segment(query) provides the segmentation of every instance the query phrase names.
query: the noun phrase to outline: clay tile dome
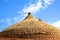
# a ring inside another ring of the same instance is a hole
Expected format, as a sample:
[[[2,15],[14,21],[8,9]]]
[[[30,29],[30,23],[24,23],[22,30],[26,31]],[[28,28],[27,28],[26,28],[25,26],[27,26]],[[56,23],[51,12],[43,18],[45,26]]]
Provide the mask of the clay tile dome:
[[[40,21],[36,19],[32,16],[30,12],[29,12],[27,17],[22,21],[11,26],[7,28],[1,32],[4,37],[13,37],[26,38],[32,38],[40,40],[60,40],[60,30],[59,30],[53,26],[41,20]]]

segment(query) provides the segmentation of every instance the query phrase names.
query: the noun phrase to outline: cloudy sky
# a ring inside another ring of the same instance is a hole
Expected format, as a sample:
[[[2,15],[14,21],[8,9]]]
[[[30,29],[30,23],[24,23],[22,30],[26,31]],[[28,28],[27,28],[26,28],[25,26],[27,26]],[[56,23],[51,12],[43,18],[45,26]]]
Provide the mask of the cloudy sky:
[[[17,22],[21,21],[27,16],[28,12],[31,12],[32,14],[35,18],[44,20],[46,22],[51,24],[56,27],[60,29],[60,1],[58,0],[0,0],[0,31],[1,31],[11,25],[16,23]]]

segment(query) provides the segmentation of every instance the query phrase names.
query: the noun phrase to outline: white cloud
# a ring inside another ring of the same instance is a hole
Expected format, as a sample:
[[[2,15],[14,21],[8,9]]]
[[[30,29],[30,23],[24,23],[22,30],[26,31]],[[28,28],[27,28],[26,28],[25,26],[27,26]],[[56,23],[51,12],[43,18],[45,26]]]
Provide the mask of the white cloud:
[[[58,21],[57,21],[51,24],[54,26],[60,29],[60,20]]]
[[[32,12],[32,13],[36,12],[41,9],[44,8],[48,7],[49,4],[50,6],[53,2],[53,0],[37,0],[37,1],[33,3],[29,3],[29,5],[24,7],[22,10],[21,12],[20,10],[20,13],[24,12],[25,13]],[[44,5],[44,6],[43,7],[43,5]]]
[[[47,7],[47,6],[52,4],[54,0],[44,0],[44,6]]]
[[[1,21],[0,19],[0,23],[5,21],[4,20],[3,18]]]
[[[13,19],[15,22],[18,21],[18,17],[13,17]]]
[[[10,18],[6,18],[5,22],[9,25],[11,25],[11,19]]]
[[[23,20],[25,16],[23,14],[22,16],[18,15],[18,16],[10,18],[7,18],[0,20],[0,24],[2,23],[6,23],[4,24],[8,26],[20,21],[22,21],[22,18]],[[0,25],[0,26],[1,26],[2,25]]]
[[[7,18],[0,20],[0,23],[4,23],[4,21],[7,25],[11,25],[11,18]]]

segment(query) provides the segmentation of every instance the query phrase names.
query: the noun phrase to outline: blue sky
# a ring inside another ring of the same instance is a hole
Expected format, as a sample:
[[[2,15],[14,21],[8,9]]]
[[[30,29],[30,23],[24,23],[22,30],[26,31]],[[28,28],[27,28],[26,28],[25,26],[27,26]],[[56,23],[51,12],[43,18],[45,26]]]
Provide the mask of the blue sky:
[[[31,12],[32,14],[35,18],[44,20],[44,21],[53,25],[57,27],[58,28],[60,28],[60,0],[0,0],[0,31],[1,31],[6,28],[10,25],[14,24],[15,23],[21,21],[26,17],[28,12]]]

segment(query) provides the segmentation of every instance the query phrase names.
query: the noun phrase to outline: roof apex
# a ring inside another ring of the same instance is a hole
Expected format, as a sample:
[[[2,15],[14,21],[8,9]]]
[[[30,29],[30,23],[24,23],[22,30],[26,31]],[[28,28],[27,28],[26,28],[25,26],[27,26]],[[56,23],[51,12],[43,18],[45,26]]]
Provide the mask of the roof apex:
[[[27,19],[36,19],[32,16],[31,12],[28,12],[28,14],[24,20]]]

